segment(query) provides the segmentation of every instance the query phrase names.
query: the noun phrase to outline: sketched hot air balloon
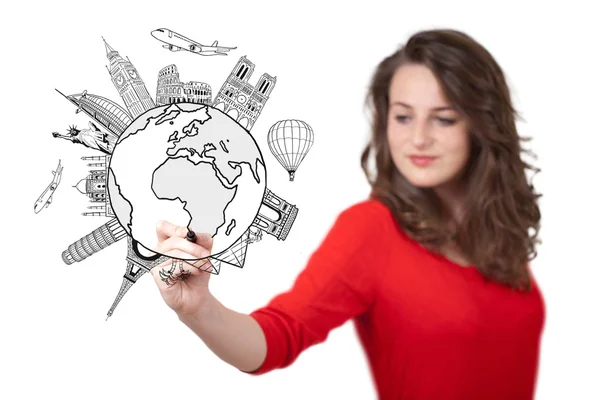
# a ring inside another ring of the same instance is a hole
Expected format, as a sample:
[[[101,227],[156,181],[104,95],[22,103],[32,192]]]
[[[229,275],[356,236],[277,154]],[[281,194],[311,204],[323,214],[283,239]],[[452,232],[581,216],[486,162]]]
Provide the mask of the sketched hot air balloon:
[[[290,181],[294,180],[295,172],[306,155],[312,146],[314,141],[314,136],[312,128],[306,123],[302,121],[294,119],[289,119],[276,122],[269,130],[267,139],[269,147],[273,155],[288,172],[290,177]]]

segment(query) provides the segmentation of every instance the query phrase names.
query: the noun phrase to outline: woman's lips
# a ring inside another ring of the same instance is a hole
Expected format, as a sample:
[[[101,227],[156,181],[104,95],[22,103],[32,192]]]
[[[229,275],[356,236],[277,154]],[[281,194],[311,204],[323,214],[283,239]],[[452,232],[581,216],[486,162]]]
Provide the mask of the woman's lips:
[[[418,166],[426,166],[430,164],[437,159],[437,157],[427,156],[410,156],[410,158],[413,163],[414,164]]]

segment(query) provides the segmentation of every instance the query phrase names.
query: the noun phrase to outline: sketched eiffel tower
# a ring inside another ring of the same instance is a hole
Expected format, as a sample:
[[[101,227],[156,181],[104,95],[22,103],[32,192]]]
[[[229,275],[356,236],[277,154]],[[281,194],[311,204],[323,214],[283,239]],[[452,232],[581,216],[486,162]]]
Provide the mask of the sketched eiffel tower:
[[[110,309],[107,314],[107,319],[111,316],[121,300],[135,282],[143,275],[148,272],[154,267],[171,258],[169,257],[158,254],[151,256],[145,256],[140,253],[138,247],[138,242],[134,240],[131,236],[127,235],[128,247],[128,253],[126,258],[127,264],[126,271],[124,275],[121,287]]]
[[[127,261],[127,267],[123,279],[121,287],[110,309],[107,314],[107,319],[111,316],[122,299],[134,283],[143,275],[148,272],[154,267],[161,264],[171,257],[158,254],[151,256],[145,256],[141,254],[138,248],[138,242],[134,240],[131,236],[127,235],[128,248]],[[206,272],[212,273],[218,275],[222,262],[241,268],[244,266],[248,244],[261,240],[262,234],[261,230],[253,231],[249,228],[232,246],[225,251],[217,255],[194,261],[188,261],[184,260],[184,262]]]

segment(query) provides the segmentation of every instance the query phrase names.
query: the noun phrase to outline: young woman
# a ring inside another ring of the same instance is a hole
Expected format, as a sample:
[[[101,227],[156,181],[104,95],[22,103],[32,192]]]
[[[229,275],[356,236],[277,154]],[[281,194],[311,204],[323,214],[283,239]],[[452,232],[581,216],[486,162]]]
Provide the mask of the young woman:
[[[169,265],[151,270],[164,300],[218,357],[243,371],[258,374],[290,365],[304,349],[324,341],[331,330],[352,319],[365,349],[380,399],[533,399],[535,389],[541,336],[545,318],[544,299],[532,276],[528,262],[535,257],[540,216],[535,189],[527,182],[526,169],[535,169],[521,159],[522,146],[515,124],[516,116],[502,70],[484,47],[460,31],[441,29],[417,32],[405,45],[380,63],[372,79],[368,99],[373,111],[372,138],[362,156],[362,165],[373,189],[369,198],[343,211],[290,290],[274,297],[269,304],[247,315],[226,308],[208,291],[209,274],[192,269],[174,283],[163,281],[158,272]],[[198,234],[196,244],[185,240],[186,229],[163,221],[157,225],[160,253],[186,258],[201,258],[209,256],[213,240],[207,235]],[[367,168],[374,154],[374,172]]]

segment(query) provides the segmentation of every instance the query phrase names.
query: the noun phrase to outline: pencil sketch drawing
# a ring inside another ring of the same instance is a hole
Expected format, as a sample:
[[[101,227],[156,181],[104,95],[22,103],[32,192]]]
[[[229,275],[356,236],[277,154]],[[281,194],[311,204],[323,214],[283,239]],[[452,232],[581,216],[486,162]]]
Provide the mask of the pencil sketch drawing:
[[[203,45],[195,41],[166,28],[159,28],[151,32],[151,35],[156,39],[164,43],[165,43],[162,47],[173,52],[182,51],[188,51],[188,52],[204,56],[225,55],[231,50],[236,49],[236,47],[232,47],[218,46],[218,41],[215,40],[211,46]]]
[[[126,259],[127,263],[126,270],[118,293],[112,305],[107,314],[107,318],[113,315],[116,308],[130,288],[145,274],[153,268],[160,268],[159,273],[159,277],[167,285],[173,285],[176,281],[187,279],[191,273],[190,267],[209,273],[218,274],[219,270],[214,267],[210,257],[206,259],[196,260],[192,262],[155,253],[151,256],[147,256],[143,255],[137,241],[127,236],[128,251]],[[160,266],[170,259],[171,261],[170,268]]]
[[[219,272],[218,268],[215,268],[213,258],[211,257],[205,259],[197,260],[192,262],[180,259],[174,258],[171,259],[171,267],[167,270],[164,266],[159,272],[160,279],[168,286],[172,285],[181,280],[186,280],[191,274],[190,266],[201,271],[214,274],[218,274]]]
[[[263,73],[254,87],[248,82],[254,70],[255,65],[244,56],[239,59],[239,60],[221,87],[213,102],[214,107],[222,111],[236,121],[240,125],[248,130],[252,128],[267,102],[276,84],[277,76],[273,77],[267,73]]]
[[[261,206],[252,225],[264,231],[280,240],[286,239],[295,220],[299,209],[275,194],[271,190],[266,189]]]
[[[98,150],[106,154],[111,154],[112,150],[114,147],[116,140],[115,136],[102,131],[91,121],[88,122],[89,129],[79,129],[74,125],[69,127],[65,136],[57,132],[52,133],[53,137],[65,139],[74,143],[78,143],[95,150]]]
[[[117,217],[128,233],[149,250],[157,247],[156,221],[165,220],[180,226],[187,226],[195,232],[209,233],[215,240],[214,252],[219,253],[225,250],[241,237],[253,221],[262,203],[266,187],[266,172],[261,152],[252,135],[233,120],[219,110],[203,104],[179,103],[156,107],[137,118],[121,137],[111,157],[107,182],[112,207]]]
[[[107,314],[107,319],[112,316],[117,306],[134,283],[136,283],[141,276],[148,272],[154,267],[168,260],[168,257],[163,255],[155,254],[151,256],[146,256],[142,254],[137,246],[137,242],[128,236],[127,241],[128,246],[126,259],[127,263],[126,267],[126,271],[123,277],[122,283],[118,293],[112,305]]]
[[[116,140],[132,122],[132,118],[124,108],[111,100],[98,95],[90,94],[85,90],[81,94],[65,95],[57,89],[54,89],[66,99],[77,107],[75,113],[83,112],[103,127],[114,136]]]
[[[128,58],[123,59],[118,52],[111,47],[103,38],[105,44],[106,52],[110,65],[106,67],[113,83],[119,94],[124,102],[129,113],[134,119],[145,112],[155,107],[154,102],[137,70]]]
[[[180,81],[179,73],[175,64],[171,64],[161,69],[158,74],[156,101],[156,106],[185,102],[212,105],[212,90],[210,85],[204,82],[192,81],[185,83]]]
[[[248,82],[256,66],[244,56],[239,59],[213,100],[210,83],[195,81],[181,82],[176,64],[170,64],[158,71],[156,99],[151,97],[138,71],[128,57],[124,58],[102,38],[109,63],[106,67],[124,107],[105,97],[83,91],[69,96],[55,90],[76,107],[75,113],[82,112],[89,117],[88,128],[83,129],[71,124],[66,134],[53,133],[54,137],[81,144],[102,154],[80,157],[87,162],[89,174],[72,186],[88,198],[91,204],[82,215],[108,218],[105,223],[69,245],[62,253],[63,262],[68,265],[85,260],[122,239],[127,238],[126,270],[118,293],[107,315],[111,316],[133,284],[153,268],[160,268],[159,276],[167,286],[188,278],[194,269],[218,275],[223,264],[243,268],[247,258],[248,245],[262,240],[264,232],[280,241],[287,239],[299,209],[267,188],[267,172],[261,151],[250,131],[268,101],[277,81],[276,77],[263,73],[254,87]],[[198,232],[210,234],[214,240],[212,255],[204,259],[184,259],[157,253],[156,222],[165,220]],[[54,181],[36,203],[35,212],[47,206],[60,179],[62,167],[59,161]],[[204,55],[216,49],[189,41],[186,50]],[[171,31],[157,30],[152,33],[157,38],[189,40]],[[308,125],[304,123],[303,152],[309,148]],[[287,125],[282,125],[284,138]],[[177,42],[166,44],[179,47]]]
[[[312,128],[306,123],[302,121],[293,119],[279,121],[272,125],[268,132],[267,139],[268,145],[271,152],[278,161],[288,172],[290,181],[294,181],[295,173],[314,143],[314,134]]]
[[[59,160],[56,170],[52,171],[53,177],[52,181],[50,183],[38,198],[34,205],[34,211],[36,214],[43,210],[44,208],[48,208],[51,203],[52,203],[54,194],[61,180],[63,168],[61,164],[61,160]]]
[[[116,218],[112,218],[107,222],[81,238],[69,245],[67,249],[62,252],[62,259],[68,265],[76,262],[80,262],[122,239],[127,235],[122,227],[119,223]]]
[[[185,261],[178,259],[171,259],[172,261],[171,268],[166,272],[163,268],[159,272],[159,276],[162,281],[168,286],[172,285],[178,280],[185,280],[191,275],[190,271],[185,269],[183,265]],[[175,271],[177,266],[179,271],[177,272]]]
[[[82,160],[92,161],[86,165],[95,169],[89,170],[89,175],[78,182],[74,187],[81,193],[88,197],[93,205],[87,207],[94,211],[83,212],[82,215],[87,216],[98,216],[115,217],[112,207],[110,203],[110,199],[106,183],[108,172],[108,167],[110,160],[110,156],[91,156],[81,157]]]
[[[225,251],[220,254],[213,257],[213,259],[222,262],[235,266],[239,268],[243,268],[245,262],[248,244],[258,241],[262,238],[262,231],[255,228],[254,231],[251,226],[244,234],[244,235]]]

